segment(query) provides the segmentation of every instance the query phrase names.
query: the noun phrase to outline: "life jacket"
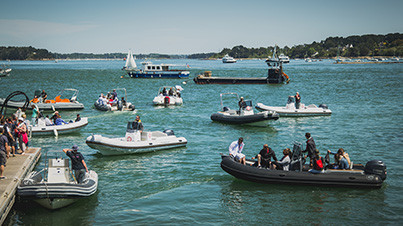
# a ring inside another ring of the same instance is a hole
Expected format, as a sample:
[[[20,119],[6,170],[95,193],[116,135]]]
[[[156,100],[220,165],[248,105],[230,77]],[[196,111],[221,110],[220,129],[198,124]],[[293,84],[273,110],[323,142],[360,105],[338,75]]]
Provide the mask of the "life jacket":
[[[323,168],[323,163],[322,158],[317,159],[313,160],[315,161],[314,168],[316,170],[322,170]]]

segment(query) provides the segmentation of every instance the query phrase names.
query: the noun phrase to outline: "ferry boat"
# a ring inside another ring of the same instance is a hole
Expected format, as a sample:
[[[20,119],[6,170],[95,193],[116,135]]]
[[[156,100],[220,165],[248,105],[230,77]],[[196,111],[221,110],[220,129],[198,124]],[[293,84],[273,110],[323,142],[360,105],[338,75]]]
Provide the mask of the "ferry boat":
[[[222,62],[225,63],[236,63],[237,61],[232,57],[231,57],[227,54],[222,58]]]
[[[178,65],[168,64],[154,64],[148,61],[146,62],[142,62],[142,68],[137,68],[134,58],[130,51],[127,58],[125,66],[123,68],[131,78],[188,78],[190,73],[189,71],[181,69],[171,69],[174,67],[178,67]]]

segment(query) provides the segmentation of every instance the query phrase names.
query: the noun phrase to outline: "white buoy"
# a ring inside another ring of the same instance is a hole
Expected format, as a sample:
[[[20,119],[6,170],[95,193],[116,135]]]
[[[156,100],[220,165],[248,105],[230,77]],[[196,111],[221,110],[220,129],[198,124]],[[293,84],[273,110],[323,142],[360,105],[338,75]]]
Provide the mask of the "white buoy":
[[[181,83],[185,85],[187,83],[185,81]]]

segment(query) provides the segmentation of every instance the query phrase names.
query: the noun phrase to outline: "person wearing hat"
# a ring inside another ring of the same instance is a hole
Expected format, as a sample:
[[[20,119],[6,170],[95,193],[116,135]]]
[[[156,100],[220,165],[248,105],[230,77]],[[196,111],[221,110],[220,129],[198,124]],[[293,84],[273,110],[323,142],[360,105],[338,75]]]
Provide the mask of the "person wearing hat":
[[[16,132],[18,137],[18,141],[21,152],[22,150],[22,152],[19,154],[24,155],[28,144],[27,127],[27,126],[23,117],[19,117],[18,120],[18,125],[16,129]]]
[[[81,183],[83,180],[86,172],[87,173],[88,173],[88,169],[84,160],[84,159],[83,155],[77,150],[79,149],[77,145],[73,145],[71,149],[63,149],[63,153],[64,151],[68,157],[70,157],[72,164],[72,169],[74,170],[74,174],[77,181],[77,183]]]
[[[241,114],[241,110],[246,108],[246,104],[243,97],[241,97],[238,103],[239,107],[239,111]]]

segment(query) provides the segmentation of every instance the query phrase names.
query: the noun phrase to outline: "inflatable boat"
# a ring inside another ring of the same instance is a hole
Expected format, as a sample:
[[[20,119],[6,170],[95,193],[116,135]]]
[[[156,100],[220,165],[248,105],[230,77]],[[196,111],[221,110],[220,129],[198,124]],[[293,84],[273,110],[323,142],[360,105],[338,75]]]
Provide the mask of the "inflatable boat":
[[[276,112],[272,111],[265,111],[257,113],[254,113],[252,105],[252,101],[248,100],[244,101],[243,105],[237,110],[232,110],[227,107],[223,107],[223,103],[222,99],[223,95],[236,95],[238,100],[238,94],[234,93],[224,93],[220,94],[221,104],[222,111],[220,111],[211,115],[211,120],[218,122],[232,124],[240,124],[256,126],[267,126],[270,119],[271,120],[276,120],[280,117]]]
[[[285,107],[281,107],[267,106],[261,103],[256,103],[258,104],[254,107],[258,110],[261,111],[274,111],[278,113],[280,117],[294,117],[315,116],[330,116],[332,112],[330,109],[328,109],[327,105],[323,104],[319,105],[319,107],[313,104],[307,106],[301,103],[299,108],[298,110],[295,106],[295,101],[294,97],[290,96],[289,95],[287,103]]]
[[[134,111],[135,107],[132,103],[128,102],[127,101],[127,93],[125,88],[116,88],[115,91],[119,91],[121,93],[125,92],[124,93],[124,98],[123,100],[116,97],[116,100],[110,101],[109,101],[107,96],[104,100],[100,98],[94,103],[94,107],[98,110],[103,111]],[[111,93],[113,92],[108,92],[108,97]]]
[[[38,106],[40,110],[50,111],[61,110],[79,110],[84,109],[84,104],[77,102],[77,96],[79,91],[75,89],[64,89],[53,99],[47,99],[43,101],[40,96],[41,91],[36,89],[35,93],[34,98],[30,101],[28,107],[27,105],[27,110],[33,110],[33,104]],[[5,101],[7,106],[7,107],[14,108],[24,108],[25,101],[14,101],[10,100],[6,102],[7,99],[0,98],[0,106],[3,106]],[[62,98],[63,94],[65,96],[67,92],[74,94],[69,98]]]
[[[160,87],[157,95],[153,100],[153,104],[156,105],[161,105],[165,106],[172,105],[181,105],[183,104],[183,100],[181,97],[180,90],[176,87],[183,89],[179,86],[175,87],[167,86],[162,86],[164,87]],[[173,89],[172,90],[172,91],[169,90]]]
[[[115,138],[111,138],[105,137],[101,135],[92,135],[86,138],[86,142],[88,146],[99,151],[102,155],[118,155],[138,153],[148,152],[180,147],[186,146],[187,140],[183,137],[175,137],[173,130],[166,130],[162,132],[158,131],[145,131],[141,132],[133,127],[133,122],[128,122],[127,130],[125,137]]]
[[[383,182],[386,178],[386,166],[381,160],[374,160],[367,162],[365,166],[361,164],[354,164],[349,170],[326,169],[317,173],[312,173],[309,169],[308,165],[303,165],[303,159],[294,154],[300,152],[300,149],[296,151],[296,146],[294,145],[292,160],[290,166],[290,171],[277,170],[273,170],[265,168],[258,168],[256,162],[252,160],[247,160],[245,165],[242,164],[234,160],[234,158],[227,155],[222,155],[221,167],[224,171],[237,178],[249,181],[263,183],[301,184],[306,185],[341,186],[366,187],[373,188],[380,188]]]
[[[76,122],[72,121],[71,121],[67,124],[46,126],[45,121],[43,117],[38,119],[38,123],[34,126],[30,125],[28,126],[28,130],[30,134],[30,136],[35,135],[33,136],[38,136],[55,135],[72,133],[76,132],[80,130],[84,127],[88,125],[88,118],[86,117],[81,118],[81,120]]]
[[[92,170],[85,174],[83,181],[77,182],[69,168],[69,159],[62,159],[59,158],[55,159],[49,159],[48,164],[49,164],[46,170],[31,172],[20,184],[17,189],[17,194],[20,198],[33,200],[42,206],[49,209],[58,209],[69,205],[82,198],[86,198],[96,193],[98,184],[98,176],[96,172]],[[43,173],[45,177],[42,176]]]

